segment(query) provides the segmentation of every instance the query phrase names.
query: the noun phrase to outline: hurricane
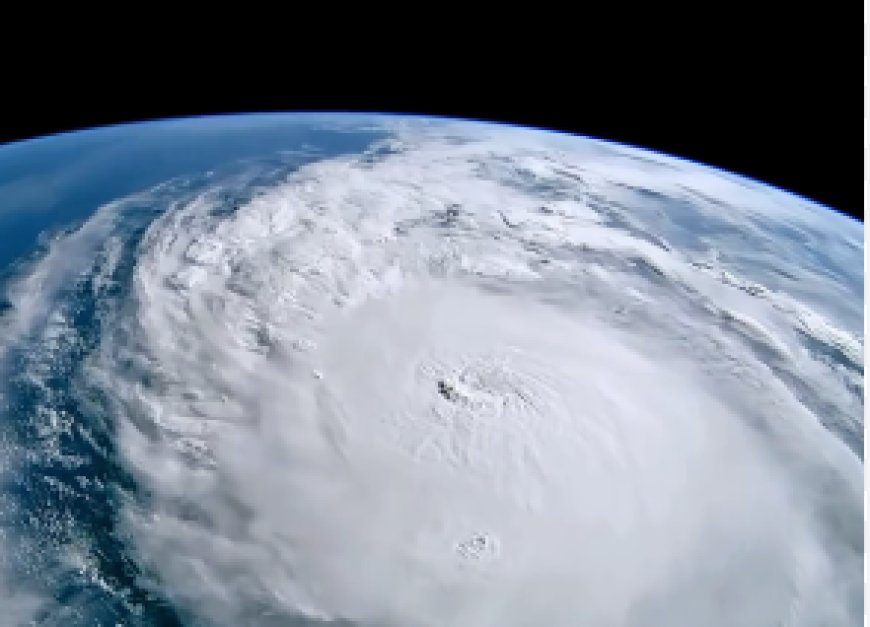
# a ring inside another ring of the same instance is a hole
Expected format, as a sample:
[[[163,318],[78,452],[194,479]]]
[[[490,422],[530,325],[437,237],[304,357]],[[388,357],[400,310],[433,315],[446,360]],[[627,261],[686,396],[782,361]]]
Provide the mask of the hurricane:
[[[720,170],[629,146],[540,130],[448,119],[383,116],[285,116],[268,123],[313,126],[324,136],[149,183],[98,205],[42,234],[33,251],[10,262],[3,275],[0,323],[0,625],[103,625],[476,627],[575,626],[804,626],[861,624],[863,606],[863,225],[813,202]],[[217,118],[184,122],[204,137],[224,121]],[[356,146],[335,149],[353,131],[368,133]]]

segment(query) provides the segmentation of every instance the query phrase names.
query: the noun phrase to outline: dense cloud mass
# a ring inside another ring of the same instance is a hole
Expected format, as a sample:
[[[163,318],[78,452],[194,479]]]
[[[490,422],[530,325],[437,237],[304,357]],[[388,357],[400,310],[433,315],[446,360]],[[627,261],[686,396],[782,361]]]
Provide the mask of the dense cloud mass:
[[[265,170],[254,163],[231,175],[173,182],[103,207],[79,228],[60,235],[11,285],[1,332],[4,412],[28,404],[33,422],[4,432],[4,498],[2,602],[50,625],[81,619],[105,604],[128,624],[158,619],[140,609],[159,597],[179,621],[200,625],[557,626],[806,626],[859,624],[863,611],[863,232],[859,225],[800,199],[697,165],[580,138],[467,123],[388,120],[389,138],[360,153]],[[57,483],[113,520],[111,548],[98,549],[100,529],[83,528],[72,507],[52,521],[48,505],[22,504],[22,472],[51,476],[62,467]],[[69,437],[79,438],[96,459],[64,452]]]

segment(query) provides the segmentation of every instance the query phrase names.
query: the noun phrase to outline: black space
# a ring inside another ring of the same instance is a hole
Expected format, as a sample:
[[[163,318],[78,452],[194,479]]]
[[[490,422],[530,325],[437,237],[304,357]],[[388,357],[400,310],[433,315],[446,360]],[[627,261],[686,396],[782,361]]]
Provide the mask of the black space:
[[[381,61],[364,50],[345,52],[333,61],[322,49],[307,53],[260,51],[240,71],[226,59],[204,55],[182,65],[176,60],[117,70],[110,55],[67,69],[54,64],[35,82],[31,70],[20,72],[21,85],[12,85],[0,109],[0,142],[86,127],[170,116],[269,110],[335,110],[386,111],[459,116],[546,127],[628,143],[706,163],[786,189],[864,220],[859,159],[859,16],[824,15],[825,6],[803,16],[789,10],[790,21],[756,22],[697,26],[692,41],[668,39],[668,54],[660,53],[657,36],[638,50],[625,51],[617,34],[581,51],[571,42],[557,47],[544,35],[452,55],[459,46],[449,32],[432,45],[397,43]],[[227,54],[244,54],[244,44]]]

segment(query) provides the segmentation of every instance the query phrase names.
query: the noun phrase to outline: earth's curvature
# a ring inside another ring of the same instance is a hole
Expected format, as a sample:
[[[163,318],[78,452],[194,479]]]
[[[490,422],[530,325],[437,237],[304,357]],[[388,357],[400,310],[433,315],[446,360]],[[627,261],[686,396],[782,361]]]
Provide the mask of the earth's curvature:
[[[863,226],[825,207],[736,176],[639,149],[555,133],[470,122],[389,116],[273,115],[171,121],[89,131],[0,147],[0,438],[0,625],[102,625],[480,627],[552,626],[789,627],[859,625],[863,614]]]

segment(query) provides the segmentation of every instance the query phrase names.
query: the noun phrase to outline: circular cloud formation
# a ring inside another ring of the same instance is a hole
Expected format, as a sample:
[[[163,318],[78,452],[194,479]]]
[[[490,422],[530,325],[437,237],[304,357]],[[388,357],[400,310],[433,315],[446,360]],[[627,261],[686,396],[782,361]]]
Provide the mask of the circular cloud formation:
[[[121,500],[120,526],[137,560],[170,601],[196,620],[215,625],[710,625],[849,625],[862,616],[863,341],[860,304],[836,301],[854,286],[842,271],[864,250],[854,230],[806,203],[695,165],[582,139],[472,124],[392,122],[393,137],[361,155],[322,159],[252,187],[245,178],[218,180],[183,194],[130,230],[137,201],[100,211],[83,228],[61,240],[15,291],[15,334],[32,327],[42,304],[25,289],[38,276],[56,276],[62,248],[92,251],[82,256],[100,311],[101,333],[84,362],[86,380],[106,401],[120,462],[139,488]],[[825,242],[825,264],[805,250],[812,241]],[[243,201],[226,200],[238,188],[249,192]],[[75,329],[67,318],[55,328]]]

